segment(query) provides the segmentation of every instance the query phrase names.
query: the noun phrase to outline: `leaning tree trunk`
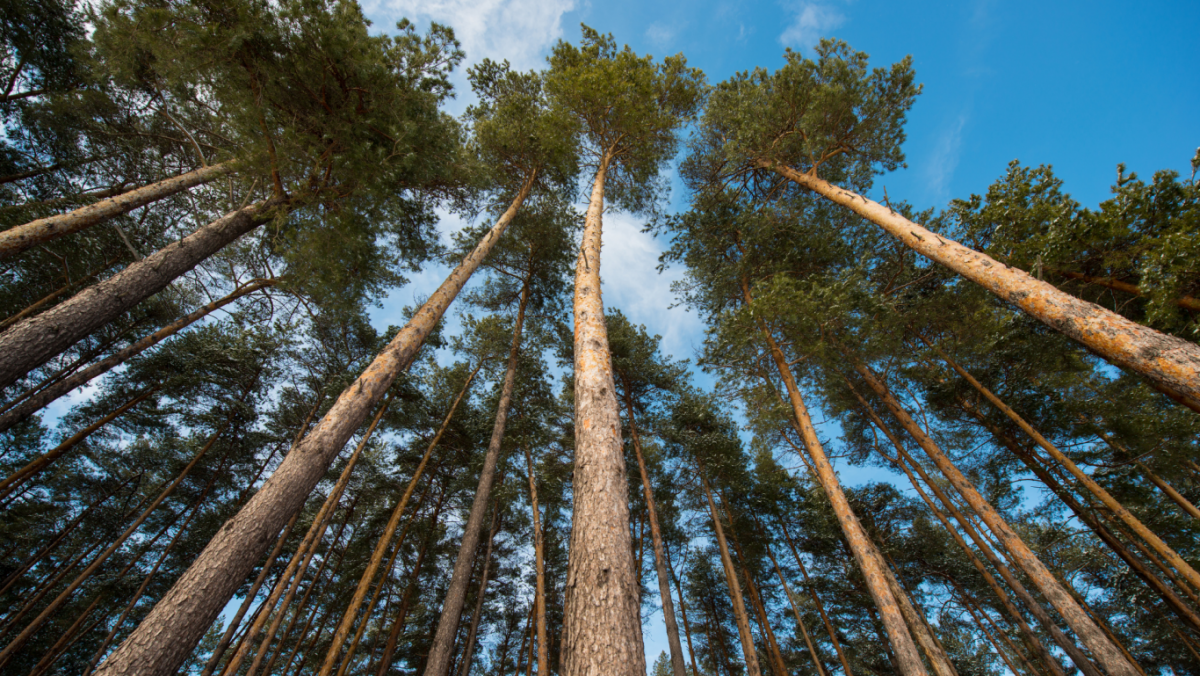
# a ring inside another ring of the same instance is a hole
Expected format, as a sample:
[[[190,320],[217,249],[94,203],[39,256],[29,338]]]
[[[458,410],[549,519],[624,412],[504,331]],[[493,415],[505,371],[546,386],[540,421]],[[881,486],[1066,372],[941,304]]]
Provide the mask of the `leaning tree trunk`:
[[[38,389],[32,389],[9,405],[0,417],[0,432],[6,431],[19,422],[66,394],[119,365],[213,312],[253,292],[273,286],[277,283],[278,279],[257,279],[246,283],[227,295],[203,306],[95,363],[81,370]]]
[[[0,260],[16,255],[30,248],[85,229],[97,223],[165,198],[198,185],[204,184],[227,174],[233,170],[232,164],[227,162],[194,170],[66,213],[36,220],[0,232]]]
[[[827,676],[827,672],[817,651],[816,646],[803,620],[800,609],[795,596],[782,572],[768,542],[764,547],[771,562],[794,614],[797,626],[800,630],[818,676]]]
[[[593,185],[576,270],[574,303],[575,447],[574,497],[563,618],[561,672],[564,676],[590,676],[601,673],[616,676],[644,676],[646,671],[640,612],[639,583],[633,567],[626,467],[601,295],[600,262],[605,175],[612,158],[611,150],[602,157]]]
[[[1096,498],[1173,567],[1195,588],[1200,589],[1200,574],[1177,553],[1131,513],[1117,500],[1017,413],[936,345],[931,344],[922,337],[922,341],[934,349],[945,362],[978,392],[1021,429],[1085,487]]]
[[[792,424],[796,426],[815,467],[815,475],[829,500],[879,613],[885,630],[890,640],[903,676],[928,676],[915,643],[908,630],[901,612],[887,585],[883,563],[875,553],[867,535],[845,496],[834,470],[825,453],[786,358],[761,316],[756,316],[760,330],[787,391],[793,414]],[[741,284],[744,302],[748,305],[754,304],[748,283],[742,279]]]
[[[654,551],[656,569],[665,624],[674,676],[687,676],[669,584],[661,531],[659,525],[656,506],[645,463],[639,434],[637,428],[631,392],[628,380],[622,372],[623,388],[627,414],[633,446],[638,464],[643,490],[643,496],[646,503]]]
[[[866,383],[880,398],[891,413],[922,448],[994,533],[1024,571],[1082,641],[1092,652],[1103,669],[1113,676],[1139,676],[1139,672],[1104,633],[1001,516],[911,417],[886,387],[867,366],[855,360],[853,364]]]
[[[845,676],[853,676],[853,672],[850,667],[848,658],[837,636],[837,632],[825,609],[824,604],[811,580],[801,559],[795,543],[792,539],[784,521],[780,518],[779,522],[786,541],[801,573],[807,588],[837,655]]]
[[[452,658],[454,643],[473,569],[483,523],[490,498],[505,431],[514,386],[524,318],[530,291],[528,275],[522,291],[513,333],[506,371],[491,437],[486,453],[478,484],[455,563],[424,673],[428,676],[448,676]]]
[[[500,528],[499,505],[494,508],[492,522],[485,550],[485,556],[482,562],[481,579],[478,587],[476,604],[474,610],[465,645],[459,676],[469,676],[480,621],[483,610],[486,589],[489,581],[489,575],[494,539]],[[548,672],[539,671],[539,676]]]
[[[387,549],[405,511],[417,484],[422,477],[433,451],[437,446],[448,427],[458,406],[466,394],[473,379],[483,365],[482,360],[479,365],[471,372],[449,410],[437,432],[427,447],[400,499],[397,503],[378,541],[366,568],[335,632],[320,672],[320,676],[328,676],[341,653],[342,647],[358,615],[359,610],[382,561]],[[371,610],[368,610],[364,623],[369,620]],[[348,654],[345,659],[348,664],[352,654]]]
[[[1112,363],[1144,375],[1182,403],[1200,412],[1200,346],[1180,338],[1164,334],[1129,320],[1109,310],[1071,295],[1018,269],[1009,267],[983,254],[930,231],[885,206],[818,178],[814,173],[802,172],[763,160],[758,165],[774,171],[791,181],[851,210],[879,226],[913,250],[969,279],[1053,329],[1078,342]]]
[[[51,309],[16,324],[0,335],[0,388],[7,387],[21,377],[45,363],[97,329],[166,287],[177,278],[240,237],[266,222],[285,201],[276,197],[238,209],[198,229],[180,241],[171,243],[152,255],[130,265],[114,276],[87,288]]]
[[[373,362],[341,395],[321,421],[285,458],[277,470],[240,512],[222,527],[189,568],[137,628],[96,672],[104,676],[168,676],[177,670],[251,570],[285,522],[299,509],[350,436],[386,392],[397,375],[411,364],[423,342],[477,267],[497,242],[532,188],[535,175],[529,176],[515,200],[488,233]]]
[[[761,676],[762,672],[757,657],[742,594],[733,565],[722,524],[705,477],[701,473],[699,481],[706,498],[718,544],[732,606],[734,613],[748,676]]]

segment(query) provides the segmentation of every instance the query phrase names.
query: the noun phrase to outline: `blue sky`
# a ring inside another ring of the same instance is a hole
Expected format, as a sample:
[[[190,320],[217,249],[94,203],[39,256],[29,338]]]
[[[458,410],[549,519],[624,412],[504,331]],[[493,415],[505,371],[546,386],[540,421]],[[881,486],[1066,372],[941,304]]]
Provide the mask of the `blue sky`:
[[[520,69],[543,68],[546,54],[557,39],[578,40],[580,22],[613,34],[618,43],[658,56],[682,52],[715,83],[751,67],[778,68],[786,46],[808,54],[819,37],[837,37],[871,56],[873,65],[886,66],[910,54],[924,91],[909,115],[906,169],[879,178],[876,189],[921,208],[943,208],[949,200],[984,192],[1014,158],[1027,165],[1052,164],[1070,194],[1087,207],[1106,199],[1120,161],[1146,178],[1161,168],[1190,173],[1189,161],[1200,144],[1200,77],[1196,71],[1200,2],[888,2],[881,0],[831,0],[747,4],[726,1],[678,2],[545,0],[363,0],[365,10],[381,31],[405,16],[423,25],[432,20],[453,26],[467,53],[467,64],[483,58],[507,59]],[[665,351],[679,358],[691,358],[703,339],[701,322],[682,308],[671,309],[670,283],[679,278],[680,270],[654,271],[663,244],[641,231],[642,221],[626,213],[606,215],[602,271],[606,308],[621,308],[632,320],[663,336]],[[415,277],[410,285],[394,293],[374,315],[376,325],[400,324],[400,307],[430,293],[445,276],[447,269],[435,266]],[[666,647],[659,619],[646,625],[648,664]],[[853,485],[880,475],[878,471],[840,466],[844,482]],[[470,100],[461,72],[457,78],[460,94],[450,111],[462,111]],[[449,215],[442,225],[447,234],[462,225]],[[684,200],[677,183],[671,202],[679,208]]]

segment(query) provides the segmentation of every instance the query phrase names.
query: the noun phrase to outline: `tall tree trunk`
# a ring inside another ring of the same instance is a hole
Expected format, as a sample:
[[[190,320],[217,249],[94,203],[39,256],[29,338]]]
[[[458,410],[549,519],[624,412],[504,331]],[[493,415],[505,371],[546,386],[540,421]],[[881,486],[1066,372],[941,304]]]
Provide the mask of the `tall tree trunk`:
[[[522,444],[527,464],[535,558],[535,597],[537,641],[538,676],[550,676],[546,619],[546,598],[544,552],[544,540],[541,523],[535,474],[532,454],[527,444]]]
[[[804,580],[805,584],[822,620],[843,669],[845,676],[854,676],[849,664],[849,660],[838,638],[836,630],[825,609],[824,604],[811,580],[801,559],[797,548],[788,531],[785,523],[780,519],[781,529],[783,533]]]
[[[492,433],[485,457],[478,484],[455,563],[424,673],[428,676],[448,676],[454,644],[477,551],[502,445],[514,386],[523,325],[530,289],[528,275],[522,290],[503,384]]]
[[[500,528],[501,522],[499,515],[500,506],[498,503],[493,510],[493,517],[488,539],[486,545],[485,556],[482,562],[481,578],[478,589],[476,602],[464,649],[459,676],[469,676],[476,640],[478,628],[484,607],[485,594],[489,578],[490,564],[493,548],[493,541]],[[539,676],[548,675],[546,671],[539,671]],[[539,658],[542,651],[539,647]],[[539,661],[539,667],[543,664]]]
[[[261,289],[270,287],[278,283],[278,279],[256,279],[240,286],[231,293],[184,316],[105,358],[75,373],[39,389],[32,389],[15,401],[0,417],[0,432],[4,431],[66,394],[121,364],[211,313],[245,296]]]
[[[910,416],[886,387],[867,366],[855,360],[855,368],[888,409],[980,516],[1023,570],[1093,654],[1102,667],[1112,676],[1138,676],[1138,670],[1108,638],[1062,585],[1027,546],[1000,515]]]
[[[66,235],[78,232],[114,216],[125,213],[188,189],[211,181],[230,173],[233,168],[230,162],[205,167],[139,188],[66,213],[36,220],[0,232],[0,260],[16,255],[34,246],[45,243]]]
[[[958,676],[957,670],[946,654],[942,645],[926,621],[924,613],[915,607],[906,591],[900,584],[891,567],[884,568],[889,586],[900,607],[911,632],[916,638],[937,676]]]
[[[643,489],[643,496],[646,503],[655,559],[656,573],[659,584],[660,597],[670,652],[672,667],[674,676],[686,676],[681,644],[670,590],[662,536],[657,514],[657,510],[644,458],[634,410],[629,380],[625,373],[620,373],[623,389],[627,415],[632,442],[636,457]]]
[[[129,527],[106,549],[70,584],[0,653],[0,667],[3,667],[43,623],[52,616],[95,571],[132,536],[151,514],[182,482],[213,446],[230,425],[231,421],[227,418],[221,428],[213,434],[178,475],[155,499]]]
[[[967,609],[979,630],[983,634],[993,648],[994,652],[998,655],[1008,668],[1012,674],[1017,675],[1019,671],[1005,652],[993,634],[984,623],[981,617],[987,617],[987,614],[980,608],[976,608],[967,596],[960,590],[960,595],[962,595],[963,606]],[[990,617],[987,622],[991,622]]]
[[[1200,617],[1193,608],[1186,603],[1161,579],[1141,561],[1131,554],[1120,540],[1104,526],[1094,512],[1079,502],[1065,486],[1031,453],[1022,447],[1000,428],[993,424],[974,407],[960,401],[958,406],[977,419],[996,439],[1025,464],[1044,485],[1052,492],[1121,559],[1132,572],[1158,594],[1178,617],[1196,632],[1200,633]],[[1186,594],[1190,591],[1184,584],[1181,588]],[[1141,544],[1131,538],[1135,545]]]
[[[415,488],[422,476],[432,454],[448,427],[458,406],[468,392],[471,382],[483,365],[483,360],[468,377],[414,471],[413,475],[404,492],[394,508],[355,590],[354,594],[335,632],[319,674],[325,676],[330,674],[342,651],[342,647],[357,617],[363,601],[375,577],[382,560],[393,537]],[[370,610],[363,622],[369,621]],[[353,655],[347,655],[347,664]]]
[[[283,602],[256,654],[248,673],[256,671],[281,622],[284,612],[290,604],[321,542],[338,504],[350,480],[353,469],[391,401],[390,395],[379,407],[370,424],[348,460],[338,480],[319,510],[303,540],[291,558],[284,573],[277,582],[265,604],[268,610],[259,614],[239,648],[221,674],[236,674],[258,635],[283,595]],[[340,536],[347,518],[339,529],[335,542]]]
[[[761,669],[759,665],[740,586],[738,582],[719,515],[706,479],[702,473],[699,478],[701,487],[705,494],[718,544],[729,593],[734,613],[748,676],[761,676]]]
[[[25,481],[39,473],[63,455],[86,439],[92,434],[128,411],[158,391],[161,385],[154,385],[62,442],[52,449],[32,460],[19,470],[0,482],[0,499],[6,498]]]
[[[66,283],[54,291],[27,306],[18,312],[7,317],[0,323],[0,332],[8,328],[8,327],[37,312],[43,307],[75,288],[89,279],[93,278],[112,267],[123,256],[121,254],[109,259],[96,268],[84,275],[72,281],[67,274]]]
[[[283,524],[299,509],[347,440],[388,389],[397,375],[412,363],[422,343],[476,268],[502,235],[533,186],[535,175],[530,176],[508,209],[489,232],[372,363],[342,394],[316,427],[284,459],[279,468],[238,514],[225,524],[191,566],[136,629],[96,672],[104,676],[169,676],[182,664],[260,557]]]
[[[611,148],[602,156],[594,181],[577,262],[574,301],[575,450],[574,495],[564,607],[561,668],[562,676],[589,676],[602,673],[618,676],[644,676],[646,669],[641,623],[638,576],[633,569],[626,466],[601,294],[600,261],[605,177],[613,157]]]
[[[734,550],[741,565],[741,572],[746,584],[749,595],[760,625],[760,632],[766,639],[773,672],[778,676],[787,676],[787,669],[774,633],[770,625],[765,606],[750,571],[749,562],[736,534],[733,515],[729,507],[728,501],[723,493],[718,493],[722,503],[722,509],[729,524],[728,539],[734,544]]]
[[[691,676],[699,676],[700,672],[696,661],[695,652],[691,636],[690,626],[687,617],[686,606],[682,589],[679,579],[674,573],[674,570],[671,564],[669,552],[664,542],[664,552],[668,570],[675,583],[677,592],[679,597],[679,603],[680,613],[684,623],[685,636],[688,646],[688,652],[693,672]]]
[[[852,385],[845,381],[873,422],[892,442],[900,458],[916,471],[959,524],[979,550],[1038,621],[1055,642],[1070,658],[1086,676],[1100,676],[1099,671],[1078,647],[1056,625],[1050,615],[1000,559],[966,517],[919,463],[913,460],[900,442]]]
[[[379,666],[375,676],[385,676],[390,669],[397,644],[400,636],[403,631],[412,597],[416,591],[427,552],[430,547],[436,545],[438,520],[446,495],[444,487],[439,496],[439,500],[430,519],[429,531],[421,546],[409,577],[409,581],[403,594],[397,617],[389,634]]]
[[[177,278],[232,242],[270,219],[277,208],[286,204],[282,199],[270,199],[236,210],[198,229],[180,241],[171,243],[152,255],[130,265],[116,275],[89,287],[51,309],[16,324],[0,335],[0,387],[7,387],[29,372],[42,365],[97,329],[166,287]]]
[[[1128,368],[1149,378],[1191,408],[1200,410],[1200,346],[1177,337],[1166,335],[1131,321],[1115,313],[1071,295],[1018,269],[1006,266],[985,255],[932,232],[878,203],[822,180],[813,173],[802,173],[788,167],[760,160],[760,167],[775,171],[789,180],[851,210],[879,226],[913,250],[974,282],[1053,329],[1074,340],[1116,365]]]
[[[1200,519],[1200,510],[1195,505],[1182,495],[1165,480],[1159,476],[1141,461],[1136,461],[1135,464],[1141,469],[1148,479],[1166,495],[1183,511],[1190,516],[1196,519]]]
[[[818,675],[819,676],[827,676],[827,672],[809,632],[803,620],[801,612],[795,596],[786,580],[768,543],[765,548],[786,596],[793,611],[797,626],[800,630],[804,641]]]
[[[1047,271],[1071,279],[1119,291],[1141,297],[1145,295],[1141,289],[1136,285],[1110,278],[1099,278],[1072,271],[1047,267]],[[1180,307],[1195,312],[1200,311],[1200,299],[1186,295],[1174,299],[1174,303]]]
[[[1148,528],[1054,445],[1043,436],[1018,414],[952,359],[939,347],[921,339],[935,350],[947,364],[993,405],[1021,429],[1085,487],[1093,495],[1172,566],[1195,588],[1200,588],[1200,574],[1170,547]]]
[[[867,535],[845,496],[834,470],[825,453],[786,358],[761,315],[756,317],[759,328],[786,389],[793,414],[792,422],[803,441],[816,470],[815,476],[826,494],[859,568],[862,572],[872,599],[879,609],[884,628],[889,637],[903,676],[928,676],[915,644],[908,631],[900,610],[888,587],[884,573],[885,565],[875,554]],[[754,304],[748,282],[743,278],[741,286],[744,301],[749,307]]]

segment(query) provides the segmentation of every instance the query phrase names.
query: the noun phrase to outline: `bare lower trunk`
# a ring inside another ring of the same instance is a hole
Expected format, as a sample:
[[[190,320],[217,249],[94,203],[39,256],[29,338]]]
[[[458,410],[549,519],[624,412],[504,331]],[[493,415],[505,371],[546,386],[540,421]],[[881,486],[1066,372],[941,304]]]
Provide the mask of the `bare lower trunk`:
[[[786,358],[764,321],[758,317],[759,327],[787,392],[793,415],[792,423],[801,437],[816,471],[815,475],[830,503],[851,551],[866,583],[869,592],[879,612],[903,676],[928,676],[915,643],[909,633],[900,610],[887,585],[883,563],[875,553],[867,535],[845,496],[834,470],[825,453]],[[742,280],[743,299],[747,305],[753,305],[749,284]]]
[[[154,254],[130,265],[114,276],[87,288],[51,309],[16,324],[0,335],[0,388],[7,387],[27,373],[42,365],[97,329],[166,287],[177,278],[240,237],[266,222],[284,202],[278,199],[270,199],[239,209],[198,229],[180,241],[169,244]]]
[[[646,503],[654,551],[656,572],[674,676],[686,676],[681,644],[670,591],[661,530],[659,526],[656,506],[644,458],[639,434],[637,427],[630,387],[627,379],[622,373],[626,410],[633,446],[638,464],[643,491],[643,496]]]
[[[483,610],[487,585],[489,580],[490,564],[493,548],[493,541],[500,527],[499,504],[493,511],[492,523],[486,545],[485,556],[482,563],[481,578],[478,589],[476,602],[463,654],[462,665],[458,676],[469,676],[476,640],[478,628]],[[539,671],[539,676],[549,672]]]
[[[529,296],[528,277],[521,296],[500,399],[491,437],[468,519],[464,527],[462,539],[449,585],[443,604],[435,636],[424,672],[425,676],[447,676],[450,670],[454,639],[456,635],[473,569],[481,531],[489,502],[506,426],[514,385],[526,307]]]
[[[119,365],[213,312],[244,296],[277,283],[276,279],[264,279],[247,282],[231,293],[184,316],[105,358],[75,373],[39,389],[30,391],[27,396],[13,405],[0,416],[0,432],[4,431],[66,394]]]
[[[761,676],[761,669],[759,665],[740,586],[738,582],[721,522],[706,479],[701,474],[700,483],[705,495],[718,544],[732,606],[734,613],[748,676]]]
[[[977,391],[1021,429],[1085,487],[1091,494],[1109,509],[1128,527],[1149,544],[1152,549],[1172,566],[1195,588],[1200,588],[1200,574],[1170,547],[1164,542],[1053,444],[1043,436],[1018,414],[952,359],[940,348],[927,342],[942,358],[953,369]]]
[[[760,161],[761,168],[775,171],[789,180],[849,209],[878,225],[911,249],[974,282],[1053,329],[1074,340],[1116,365],[1130,369],[1147,377],[1193,409],[1200,410],[1200,345],[1155,331],[1101,307],[1073,296],[1020,270],[1006,266],[985,255],[932,232],[878,203],[827,182],[810,173],[802,173],[788,167]]]
[[[544,554],[544,542],[539,509],[537,488],[532,454],[527,445],[523,445],[527,463],[534,542],[535,564],[535,600],[538,648],[537,655],[539,676],[549,676],[548,640],[546,622],[546,600]]]
[[[363,600],[373,581],[389,544],[397,528],[415,488],[422,476],[430,458],[449,425],[458,406],[468,391],[473,379],[483,365],[482,361],[468,377],[418,464],[404,492],[394,508],[387,524],[379,539],[351,600],[335,632],[320,672],[320,676],[328,676],[341,653],[342,647],[357,616]],[[349,655],[345,658],[347,663],[353,655]],[[364,625],[369,618],[369,610]]]
[[[621,430],[601,296],[600,263],[604,182],[612,155],[606,151],[595,177],[576,269],[574,304],[575,445],[573,489],[574,495],[563,620],[561,672],[563,676],[644,676],[646,669],[641,625],[638,577],[633,568],[626,471]]]
[[[388,389],[397,375],[411,364],[423,342],[476,268],[501,236],[532,187],[534,176],[530,176],[515,200],[493,228],[374,361],[342,394],[317,426],[284,459],[279,468],[239,513],[226,523],[191,566],[137,628],[96,672],[105,676],[169,676],[180,666],[267,548],[274,534],[299,509],[348,439]]]
[[[228,174],[233,169],[229,162],[202,168],[124,193],[78,209],[68,213],[40,219],[21,225],[0,232],[0,260],[16,255],[29,248],[80,231],[114,216],[119,215]]]

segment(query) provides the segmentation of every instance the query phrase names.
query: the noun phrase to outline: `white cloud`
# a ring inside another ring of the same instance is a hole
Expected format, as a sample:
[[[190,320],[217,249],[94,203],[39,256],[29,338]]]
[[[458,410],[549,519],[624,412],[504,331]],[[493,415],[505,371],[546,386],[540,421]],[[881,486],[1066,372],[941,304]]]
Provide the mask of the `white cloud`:
[[[648,40],[658,46],[662,47],[668,45],[675,36],[675,30],[670,26],[662,22],[654,22],[645,30],[645,35]]]
[[[965,111],[960,113],[956,120],[944,128],[937,140],[925,170],[929,193],[938,201],[944,201],[949,193],[949,184],[956,170],[961,154],[962,133],[970,114]]]
[[[487,57],[498,61],[506,59],[516,68],[526,70],[541,66],[545,51],[563,35],[562,15],[575,7],[575,0],[366,0],[363,4],[366,15],[384,30],[389,30],[400,17],[416,21],[436,21],[452,27],[466,54],[466,63],[475,63]]]
[[[785,46],[803,49],[810,49],[819,42],[820,38],[827,37],[829,31],[842,25],[846,19],[844,15],[835,8],[825,3],[804,1],[794,10],[795,18],[779,37],[780,42]]]

